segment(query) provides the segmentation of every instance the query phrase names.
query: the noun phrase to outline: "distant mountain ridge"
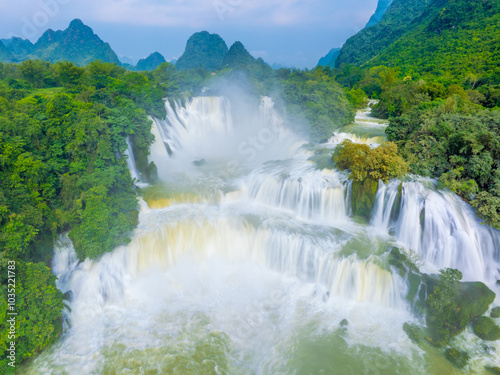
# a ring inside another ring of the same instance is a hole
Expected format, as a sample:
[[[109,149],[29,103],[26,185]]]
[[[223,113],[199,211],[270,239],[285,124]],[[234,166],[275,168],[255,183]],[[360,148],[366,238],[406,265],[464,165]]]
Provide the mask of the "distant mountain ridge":
[[[11,52],[8,49],[3,43],[4,42],[0,42],[0,61],[9,62],[13,62],[15,59]]]
[[[217,34],[211,34],[205,30],[192,35],[187,42],[185,50],[183,54],[176,63],[177,69],[184,70],[202,68],[211,71],[219,70],[225,68],[238,69],[256,67],[266,70],[272,68],[260,58],[257,59],[252,56],[240,41],[236,41],[228,50],[225,40]]]
[[[100,39],[89,26],[85,25],[80,19],[74,19],[66,30],[55,31],[51,29],[46,30],[34,45],[28,40],[17,37],[6,39],[0,39],[0,61],[16,63],[31,59],[45,60],[54,63],[58,61],[68,61],[78,65],[84,66],[95,60],[124,66],[127,70],[146,71],[154,70],[167,60],[158,52],[154,52],[146,58],[139,60],[136,66],[131,65],[129,60],[121,62],[116,54],[109,45]],[[177,69],[184,70],[202,68],[211,71],[227,68],[243,68],[252,66],[259,66],[265,69],[270,68],[261,58],[255,59],[246,49],[241,42],[237,41],[228,49],[226,42],[217,34],[211,34],[205,31],[195,33],[188,39],[184,53],[175,63]]]
[[[154,70],[160,65],[163,63],[166,63],[166,61],[163,55],[162,55],[158,52],[154,52],[146,58],[144,59],[139,60],[135,68],[138,71],[149,71]]]
[[[90,27],[85,25],[80,19],[74,19],[65,31],[56,31],[49,29],[41,36],[35,44],[21,38],[15,37],[8,40],[2,40],[2,44],[10,53],[13,57],[4,59],[0,52],[1,61],[18,62],[30,59],[36,59],[45,60],[53,63],[59,61],[69,61],[82,66],[96,60],[112,63],[120,63],[119,59],[108,43],[103,42],[93,31]]]

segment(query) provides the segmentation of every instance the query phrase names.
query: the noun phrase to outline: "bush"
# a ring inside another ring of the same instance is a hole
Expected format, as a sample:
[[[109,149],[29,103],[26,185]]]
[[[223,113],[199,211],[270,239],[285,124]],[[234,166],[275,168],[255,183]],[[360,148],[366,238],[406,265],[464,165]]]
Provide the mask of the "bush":
[[[30,263],[16,262],[16,310],[17,314],[16,319],[16,366],[32,357],[46,346],[55,342],[58,338],[62,331],[62,321],[61,312],[63,308],[63,293],[56,288],[55,282],[56,278],[43,263]],[[5,289],[0,297],[0,352],[4,352],[12,340],[8,339],[7,320],[5,316],[7,305],[3,298]],[[0,371],[3,375],[9,372],[8,359],[4,358],[0,362]]]
[[[372,150],[369,146],[362,144],[356,144],[346,139],[342,144],[337,147],[333,156],[333,160],[341,170],[345,170],[349,169],[351,172],[349,178],[354,181],[364,181],[367,177],[376,181],[381,180],[387,183],[389,179],[404,176],[408,169],[407,164],[397,153],[397,146],[391,142],[386,142]]]
[[[483,316],[473,321],[473,329],[475,334],[479,337],[484,340],[491,341],[495,341],[500,339],[500,326],[496,325],[493,319],[489,317]]]

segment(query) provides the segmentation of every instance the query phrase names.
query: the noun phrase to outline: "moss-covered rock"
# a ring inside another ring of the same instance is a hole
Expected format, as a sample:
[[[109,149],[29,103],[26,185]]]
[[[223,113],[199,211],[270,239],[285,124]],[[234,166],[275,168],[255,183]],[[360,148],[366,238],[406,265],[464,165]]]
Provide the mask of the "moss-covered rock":
[[[362,181],[352,181],[352,209],[354,214],[365,218],[370,219],[376,195],[378,188],[378,181],[371,178],[367,178]]]
[[[490,313],[490,316],[495,319],[500,318],[500,307],[496,307],[492,309]]]
[[[148,166],[145,172],[146,176],[148,182],[153,183],[157,181],[158,179],[158,171],[157,167],[153,161],[151,161]]]
[[[489,317],[483,316],[473,321],[473,329],[475,334],[479,337],[484,340],[491,341],[500,340],[500,326],[496,325],[493,319]]]
[[[403,328],[404,331],[411,340],[416,343],[420,342],[425,339],[426,335],[426,333],[425,328],[411,323],[404,323]]]
[[[398,186],[398,193],[391,209],[391,213],[390,218],[392,220],[397,220],[400,214],[401,205],[402,201],[403,189],[403,183],[401,182]]]
[[[483,282],[465,282],[460,284],[459,294],[455,297],[460,309],[457,313],[458,333],[462,332],[465,327],[475,318],[484,314],[495,299],[495,293],[488,288]]]
[[[446,329],[442,327],[431,326],[429,330],[429,335],[425,337],[426,341],[433,346],[440,348],[445,347],[449,342],[451,337],[449,331]]]
[[[452,348],[450,348],[445,351],[445,355],[446,359],[456,367],[458,368],[462,368],[466,366],[469,359],[470,358],[467,352],[456,350],[458,349]]]
[[[492,367],[494,366],[486,366],[485,368],[489,373],[493,374],[500,375],[500,367],[496,366]]]
[[[427,292],[419,294],[420,299],[427,297],[426,305],[428,313],[426,319],[430,334],[427,339],[433,345],[442,347],[448,343],[450,337],[456,336],[464,330],[467,325],[471,323],[474,319],[484,314],[488,309],[495,297],[495,293],[490,290],[486,285],[480,282],[455,282],[451,285],[443,284],[443,280],[435,275],[428,275],[424,274],[422,280],[426,287],[420,289]],[[432,306],[429,302],[429,298],[433,299]],[[445,288],[449,291],[444,292]]]
[[[417,267],[408,257],[397,248],[393,247],[390,252],[388,257],[389,263],[392,266],[398,271],[399,275],[407,280],[409,284],[409,289],[406,298],[409,303],[416,302],[418,306],[413,306],[416,307],[421,308],[421,303],[419,303],[417,295],[418,292],[422,283],[422,275],[419,271]]]

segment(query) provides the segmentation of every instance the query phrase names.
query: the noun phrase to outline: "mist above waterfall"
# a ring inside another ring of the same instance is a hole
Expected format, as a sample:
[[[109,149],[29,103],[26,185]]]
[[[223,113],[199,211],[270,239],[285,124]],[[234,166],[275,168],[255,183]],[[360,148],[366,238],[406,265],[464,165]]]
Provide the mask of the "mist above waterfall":
[[[238,174],[241,170],[255,167],[268,160],[279,160],[289,158],[304,142],[289,129],[275,109],[273,100],[268,97],[257,98],[248,94],[236,85],[227,85],[223,91],[225,96],[211,96],[190,98],[184,101],[174,100],[166,100],[167,117],[163,120],[154,119],[154,132],[156,141],[151,150],[150,159],[157,165],[160,178],[167,180],[172,173],[199,170],[207,170],[228,176]]]

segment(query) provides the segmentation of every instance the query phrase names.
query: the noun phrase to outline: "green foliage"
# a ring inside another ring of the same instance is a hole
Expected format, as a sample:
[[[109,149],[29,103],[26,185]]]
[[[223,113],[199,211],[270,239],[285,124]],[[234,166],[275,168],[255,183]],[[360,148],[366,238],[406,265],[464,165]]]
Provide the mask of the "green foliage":
[[[354,111],[353,106],[349,103],[340,87],[329,74],[329,68],[318,67],[312,71],[293,71],[288,75],[283,83],[283,98],[286,104],[288,115],[297,121],[305,120],[311,140],[316,141],[321,141],[329,139],[335,130],[353,121],[354,117]]]
[[[445,187],[469,200],[475,199],[471,203],[477,210],[478,215],[491,225],[500,228],[500,174],[498,161],[500,157],[500,112],[493,110],[487,110],[457,95],[445,99],[439,99],[415,106],[399,117],[392,118],[386,132],[389,139],[397,144],[402,155],[408,163],[412,172],[439,178],[440,187]]]
[[[59,77],[59,80],[62,85],[66,87],[70,87],[77,86],[80,82],[81,77],[85,73],[85,69],[76,66],[71,62],[64,61],[56,64],[56,72]]]
[[[497,80],[500,70],[497,63],[499,58],[497,47],[500,39],[500,17],[498,13],[500,1],[496,0],[448,0],[432,2],[418,21],[411,25],[405,34],[399,34],[396,41],[380,50],[377,56],[368,62],[370,66],[391,64],[400,67],[403,72],[413,70],[419,72],[424,78],[432,75],[445,83],[462,83],[467,77],[474,75],[479,78],[488,80],[493,79]],[[429,55],[428,51],[434,52]]]
[[[404,176],[407,172],[407,165],[403,159],[397,154],[397,147],[394,143],[386,142],[374,149],[367,145],[354,143],[350,140],[346,140],[337,147],[333,155],[333,160],[339,169],[344,170],[350,170],[349,179],[353,180],[352,191],[352,209],[355,214],[369,219],[375,199],[378,186],[378,181],[381,180],[387,183],[389,179]]]
[[[487,191],[482,191],[477,195],[472,203],[472,205],[476,210],[478,216],[486,221],[490,225],[496,228],[500,228],[500,195],[498,195],[497,188],[491,192]]]
[[[376,181],[381,180],[387,183],[389,179],[404,176],[407,172],[407,164],[398,154],[397,146],[391,142],[386,142],[372,150],[368,145],[354,143],[349,140],[345,140],[342,144],[337,147],[333,156],[334,161],[341,170],[349,169],[351,172],[349,178],[354,181],[364,181],[367,177]]]
[[[464,171],[464,167],[459,167],[441,175],[439,179],[438,188],[442,189],[446,188],[470,201],[472,200],[479,191],[479,188],[475,180],[471,179],[465,180],[461,178]]]
[[[62,322],[61,311],[63,307],[63,295],[55,286],[56,277],[51,273],[50,269],[41,263],[32,263],[16,262],[16,310],[18,314],[15,318],[16,338],[16,366],[35,355],[46,346],[55,342],[58,338],[62,329]],[[0,299],[0,351],[4,352],[13,340],[9,339],[7,320],[5,314],[7,307],[4,299],[7,295],[6,290],[2,287]],[[0,361],[0,373],[7,374],[9,370],[8,359],[4,357]],[[0,267],[3,276],[8,272],[4,267]]]
[[[419,104],[430,101],[430,97],[416,85],[403,82],[397,85],[387,87],[380,96],[380,101],[373,108],[373,114],[378,117],[383,118],[387,118],[400,116]]]
[[[29,60],[23,62],[19,67],[21,73],[23,78],[24,79],[35,87],[39,88],[44,85],[44,76],[46,73],[46,68],[42,62],[38,61]]]
[[[128,240],[128,235],[137,223],[137,203],[124,155],[127,146],[125,137],[130,136],[138,156],[138,168],[147,175],[155,173],[147,160],[149,145],[154,141],[146,111],[161,118],[164,114],[163,99],[164,87],[170,83],[153,81],[141,74],[128,72],[118,66],[97,61],[84,68],[65,62],[54,65],[28,61],[20,65],[18,71],[6,63],[1,66],[3,80],[0,85],[0,247],[4,255],[25,260],[48,261],[52,253],[53,240],[62,230],[75,229],[71,235],[81,257],[95,257]],[[93,226],[101,219],[96,212],[96,205],[102,208],[105,219],[98,236],[92,239]],[[34,79],[30,75],[33,67],[42,71],[43,80]],[[64,87],[51,88],[52,82],[45,77],[52,77]],[[40,82],[45,86],[33,90],[34,82]],[[21,76],[32,81],[28,84]],[[101,243],[98,251],[95,242]]]
[[[345,90],[345,94],[347,99],[355,109],[363,109],[364,107],[365,109],[368,104],[368,98],[362,89],[352,89],[350,90]]]
[[[473,329],[475,334],[479,337],[484,340],[491,341],[495,341],[500,339],[500,326],[496,325],[494,320],[489,317],[483,316],[476,319],[473,323]]]
[[[103,253],[102,249],[112,249],[124,241],[128,243],[128,239],[122,239],[123,234],[128,232],[138,224],[138,213],[136,209],[136,201],[124,199],[119,200],[110,198],[106,187],[101,185],[93,187],[89,190],[83,193],[77,202],[80,206],[77,212],[80,221],[69,234],[81,259],[88,258],[94,259],[98,257]],[[124,206],[126,203],[128,207]]]

